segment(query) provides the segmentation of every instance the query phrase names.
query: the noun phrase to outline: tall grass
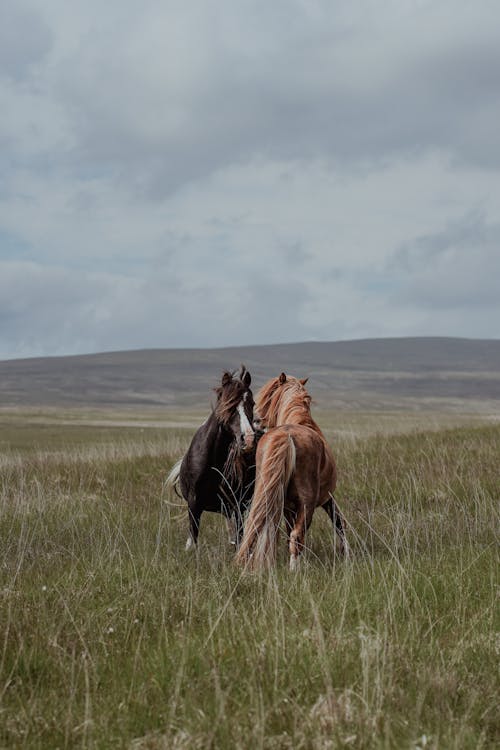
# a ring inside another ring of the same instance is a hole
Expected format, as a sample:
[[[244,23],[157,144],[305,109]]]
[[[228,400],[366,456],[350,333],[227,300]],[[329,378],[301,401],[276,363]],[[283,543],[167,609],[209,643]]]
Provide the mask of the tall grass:
[[[269,575],[245,575],[233,567],[223,519],[206,513],[202,522],[200,549],[190,557],[183,552],[188,523],[183,503],[163,489],[167,471],[186,446],[190,432],[175,431],[120,438],[105,448],[92,444],[49,452],[9,453],[0,464],[0,746],[40,748],[273,748],[494,748],[500,740],[497,721],[499,630],[494,606],[498,583],[498,457],[500,453],[500,428],[492,426],[337,440],[340,477],[337,499],[348,520],[353,559],[347,564],[334,554],[333,533],[325,513],[317,512],[307,540],[308,546],[299,574],[288,574],[284,541],[277,569]]]

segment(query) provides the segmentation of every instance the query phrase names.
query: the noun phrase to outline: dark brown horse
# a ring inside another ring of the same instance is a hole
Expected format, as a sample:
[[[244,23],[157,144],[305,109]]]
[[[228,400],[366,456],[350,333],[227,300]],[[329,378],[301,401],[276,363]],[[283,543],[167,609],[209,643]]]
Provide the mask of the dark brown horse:
[[[340,539],[342,551],[347,556],[349,551],[342,517],[333,498],[336,481],[336,466],[332,452],[323,434],[311,415],[310,408],[311,398],[305,388],[306,381],[282,374],[269,382],[259,392],[256,403],[256,415],[266,432],[258,444],[256,452],[256,478],[254,495],[246,523],[242,542],[236,558],[238,563],[255,570],[269,566],[275,561],[277,536],[281,519],[284,515],[289,540],[290,570],[297,568],[300,554],[304,547],[305,535],[316,507],[323,507],[333,522]]]
[[[220,386],[216,388],[216,404],[207,420],[198,428],[184,457],[175,464],[167,479],[167,485],[173,487],[179,482],[182,495],[187,502],[189,511],[190,532],[186,545],[187,550],[197,543],[202,511],[222,513],[232,524],[235,536],[234,543],[238,545],[242,533],[243,515],[247,508],[253,491],[255,461],[254,448],[253,413],[254,399],[250,389],[251,379],[250,373],[242,366],[238,377],[226,371],[223,375]]]

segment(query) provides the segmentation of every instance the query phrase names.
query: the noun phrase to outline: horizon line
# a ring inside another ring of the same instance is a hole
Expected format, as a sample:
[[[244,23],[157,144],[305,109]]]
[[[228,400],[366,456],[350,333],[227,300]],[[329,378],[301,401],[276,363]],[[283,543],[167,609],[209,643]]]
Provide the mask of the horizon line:
[[[0,359],[0,363],[22,361],[48,359],[64,359],[101,356],[105,355],[129,353],[171,351],[186,352],[191,351],[195,352],[224,351],[236,349],[274,348],[279,347],[330,344],[348,344],[381,341],[388,341],[445,340],[479,342],[499,342],[500,338],[488,338],[464,336],[426,335],[414,335],[412,336],[379,336],[348,339],[322,340],[317,339],[285,342],[278,342],[263,344],[232,344],[220,346],[172,346],[134,347],[126,349],[115,349],[95,351],[89,351],[70,354],[55,354],[24,356],[9,356]]]

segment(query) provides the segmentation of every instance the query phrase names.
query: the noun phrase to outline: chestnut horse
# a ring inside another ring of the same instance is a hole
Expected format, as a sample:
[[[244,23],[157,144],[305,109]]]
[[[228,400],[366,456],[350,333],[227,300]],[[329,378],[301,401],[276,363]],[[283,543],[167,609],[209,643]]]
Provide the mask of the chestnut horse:
[[[257,396],[255,411],[261,427],[266,431],[258,444],[256,454],[256,481],[254,495],[245,526],[243,539],[235,561],[253,570],[271,566],[275,559],[277,536],[281,519],[284,514],[289,543],[291,571],[297,567],[300,554],[304,547],[305,535],[316,507],[323,507],[333,522],[340,539],[343,554],[348,557],[349,549],[345,535],[344,522],[333,498],[336,481],[336,466],[332,452],[323,434],[311,415],[310,407],[311,399],[305,387],[307,379],[302,380],[282,374],[265,384]]]

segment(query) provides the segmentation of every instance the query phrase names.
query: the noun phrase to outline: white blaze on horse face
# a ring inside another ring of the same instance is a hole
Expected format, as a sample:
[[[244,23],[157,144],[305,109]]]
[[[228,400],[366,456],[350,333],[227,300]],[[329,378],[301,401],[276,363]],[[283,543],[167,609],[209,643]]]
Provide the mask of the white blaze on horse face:
[[[240,418],[240,429],[241,433],[244,437],[245,446],[250,450],[253,446],[253,442],[254,434],[251,426],[245,412],[244,407],[244,403],[246,395],[246,392],[242,400],[239,404],[237,408],[238,413]]]

